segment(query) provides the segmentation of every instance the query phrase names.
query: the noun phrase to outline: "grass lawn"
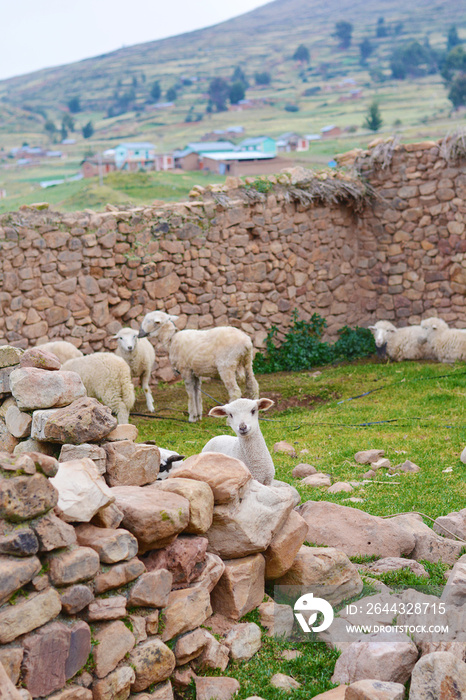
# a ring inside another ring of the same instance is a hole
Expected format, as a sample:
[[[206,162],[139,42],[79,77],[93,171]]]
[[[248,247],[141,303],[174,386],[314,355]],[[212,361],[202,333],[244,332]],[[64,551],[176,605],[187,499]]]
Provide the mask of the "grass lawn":
[[[263,416],[261,428],[270,450],[278,440],[286,440],[295,446],[298,457],[293,458],[281,453],[274,455],[277,478],[296,486],[303,500],[326,500],[358,508],[375,515],[388,515],[408,511],[419,511],[433,518],[465,507],[464,482],[466,467],[458,458],[466,442],[465,404],[466,389],[466,367],[460,364],[450,366],[425,362],[390,363],[372,360],[294,373],[278,373],[257,376],[262,396],[274,399],[277,404]],[[276,671],[291,675],[304,684],[302,689],[292,692],[296,700],[310,698],[332,687],[330,680],[337,653],[320,644],[300,644],[264,637],[263,647],[248,663],[230,664],[225,673],[238,678],[241,684],[239,700],[255,694],[270,700],[290,697],[268,685],[268,679]],[[162,447],[176,450],[187,456],[198,452],[213,435],[231,432],[223,420],[205,417],[201,423],[187,423],[187,398],[182,381],[171,385],[160,385],[154,390],[157,419],[132,418],[139,429],[139,440],[153,439]],[[395,465],[409,458],[422,469],[418,474],[401,474],[389,477],[386,470],[379,470],[375,481],[355,490],[351,495],[362,498],[363,502],[355,504],[343,501],[349,494],[327,494],[326,490],[303,486],[291,476],[292,468],[301,461],[313,464],[318,470],[331,474],[334,480],[360,480],[367,468],[354,462],[356,451],[371,448],[385,449],[385,455]],[[216,401],[224,403],[228,400],[221,382],[212,380],[202,385],[211,398],[204,396],[204,416]],[[403,572],[384,576],[388,585],[422,583],[426,585],[429,581]],[[427,564],[433,586],[442,582],[444,566]],[[284,661],[280,655],[284,648],[299,648],[304,654],[294,661]],[[141,397],[135,410],[145,412],[145,405]],[[246,617],[257,622],[256,611]],[[371,391],[367,396],[348,400]],[[185,697],[193,697],[189,688]]]

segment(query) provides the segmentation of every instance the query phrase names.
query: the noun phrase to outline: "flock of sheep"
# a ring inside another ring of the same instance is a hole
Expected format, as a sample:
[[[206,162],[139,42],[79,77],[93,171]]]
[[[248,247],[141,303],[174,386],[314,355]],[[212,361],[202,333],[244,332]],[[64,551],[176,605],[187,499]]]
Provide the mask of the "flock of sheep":
[[[385,352],[388,357],[395,361],[424,359],[447,363],[466,360],[466,329],[449,328],[446,322],[436,317],[431,317],[421,321],[420,325],[415,325],[397,329],[390,321],[379,321],[369,327],[373,334],[379,354]]]

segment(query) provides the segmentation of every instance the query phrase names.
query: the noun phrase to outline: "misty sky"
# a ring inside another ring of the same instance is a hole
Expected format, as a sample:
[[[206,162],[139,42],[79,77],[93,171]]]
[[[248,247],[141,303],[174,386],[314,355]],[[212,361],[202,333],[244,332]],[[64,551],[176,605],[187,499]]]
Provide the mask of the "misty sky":
[[[243,13],[265,4],[267,0],[183,0],[74,0],[2,0],[1,5],[0,80],[44,68],[72,62],[134,44],[180,34],[214,24]]]

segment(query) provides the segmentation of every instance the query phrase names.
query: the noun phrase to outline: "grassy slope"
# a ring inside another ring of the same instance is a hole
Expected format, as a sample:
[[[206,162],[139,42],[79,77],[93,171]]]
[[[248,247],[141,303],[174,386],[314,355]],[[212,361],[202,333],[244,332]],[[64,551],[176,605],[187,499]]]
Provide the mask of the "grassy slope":
[[[466,442],[464,399],[466,391],[466,372],[463,364],[452,367],[432,363],[410,362],[399,364],[364,361],[340,366],[320,368],[321,372],[281,373],[258,376],[262,396],[273,397],[277,405],[264,416],[261,427],[269,448],[278,440],[286,440],[295,446],[299,458],[294,459],[283,454],[274,454],[277,477],[297,487],[303,500],[325,500],[355,507],[376,515],[386,515],[415,510],[434,518],[464,507],[464,485],[465,467],[458,458]],[[337,654],[322,645],[264,638],[263,647],[248,663],[231,664],[225,673],[238,679],[241,684],[239,700],[258,694],[267,700],[280,700],[289,696],[270,687],[269,680],[276,671],[291,675],[304,685],[292,695],[298,700],[312,697],[332,687],[330,680]],[[199,424],[185,423],[187,400],[184,385],[180,382],[172,385],[160,385],[154,392],[158,420],[132,417],[139,430],[139,440],[152,439],[162,446],[189,455],[198,452],[213,435],[229,432],[222,421],[207,417]],[[358,488],[350,495],[364,498],[362,503],[352,504],[345,501],[349,494],[328,494],[325,489],[313,489],[301,486],[291,475],[292,468],[302,461],[315,465],[317,469],[331,474],[334,480],[360,480],[366,468],[353,462],[356,450],[381,448],[394,465],[408,459],[422,467],[419,473],[388,476],[385,469],[377,472],[376,482]],[[380,576],[389,585],[432,586],[432,593],[444,585],[443,573],[446,566],[426,564],[431,579],[416,577],[405,572]],[[214,398],[204,397],[204,414],[217,401],[227,401],[223,385],[216,381],[204,382],[204,389]],[[285,648],[298,648],[303,655],[295,661],[284,661],[280,655]],[[340,401],[382,387],[381,390],[352,401]],[[258,622],[257,612],[253,612],[245,619]],[[140,398],[137,408],[144,413],[144,401]],[[194,698],[191,687],[182,697]],[[453,472],[442,472],[450,466]]]

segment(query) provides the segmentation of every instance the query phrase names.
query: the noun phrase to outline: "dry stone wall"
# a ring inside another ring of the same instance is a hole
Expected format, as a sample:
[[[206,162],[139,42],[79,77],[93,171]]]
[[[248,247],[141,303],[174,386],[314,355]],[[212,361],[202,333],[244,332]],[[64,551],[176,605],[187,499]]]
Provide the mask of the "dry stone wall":
[[[189,202],[160,204],[123,211],[109,206],[103,214],[90,211],[63,214],[38,207],[25,207],[0,219],[0,304],[0,342],[25,347],[56,338],[69,340],[85,352],[115,348],[111,336],[122,325],[137,325],[148,310],[161,309],[180,315],[179,327],[206,328],[227,323],[239,327],[251,335],[259,348],[273,323],[283,332],[289,327],[294,307],[306,319],[316,311],[327,319],[330,338],[343,325],[364,325],[384,317],[402,325],[418,322],[422,317],[436,313],[455,325],[466,326],[464,294],[466,290],[466,254],[465,215],[466,173],[464,162],[451,163],[441,156],[441,144],[429,142],[396,147],[386,168],[377,163],[374,150],[358,155],[359,168],[376,196],[366,199],[364,208],[351,199],[326,195],[326,185],[338,181],[330,176],[315,176],[298,168],[268,180],[263,194],[251,183],[245,187],[235,178],[229,178],[225,186],[194,188]],[[158,375],[166,380],[172,377],[166,356],[158,357]],[[353,163],[355,153],[342,157],[342,163]],[[344,185],[361,184],[348,176],[342,180]]]

